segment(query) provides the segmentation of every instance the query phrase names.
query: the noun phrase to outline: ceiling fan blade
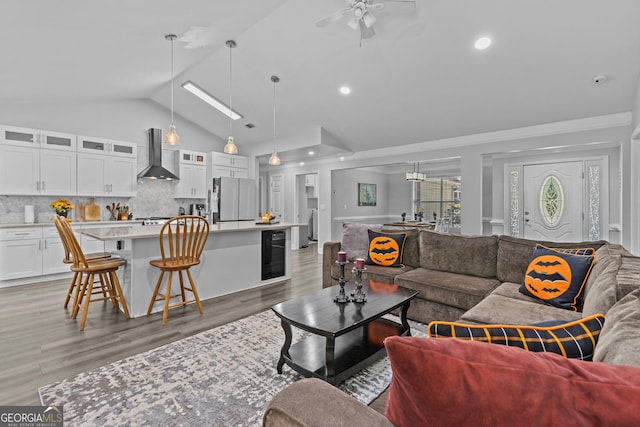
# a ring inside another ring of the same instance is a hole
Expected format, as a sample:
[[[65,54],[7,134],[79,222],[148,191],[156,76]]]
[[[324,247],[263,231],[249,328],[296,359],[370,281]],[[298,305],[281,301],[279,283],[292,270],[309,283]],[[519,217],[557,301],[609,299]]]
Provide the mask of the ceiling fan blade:
[[[369,5],[368,4],[368,8],[378,10],[384,8],[384,4],[382,3],[373,3]]]
[[[368,27],[366,26],[362,20],[359,21],[360,26],[361,38],[362,39],[372,38],[375,34],[373,27],[374,26]]]
[[[316,22],[315,25],[318,27],[324,27],[331,23],[336,21],[346,14],[351,11],[351,8],[345,8],[327,17]]]

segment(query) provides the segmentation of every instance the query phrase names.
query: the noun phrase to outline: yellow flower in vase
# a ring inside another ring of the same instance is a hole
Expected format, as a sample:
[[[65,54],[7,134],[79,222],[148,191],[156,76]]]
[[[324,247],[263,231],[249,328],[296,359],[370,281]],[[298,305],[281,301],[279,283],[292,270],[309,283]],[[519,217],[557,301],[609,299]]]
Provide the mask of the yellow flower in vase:
[[[54,209],[57,215],[67,217],[70,210],[74,209],[74,207],[73,203],[65,199],[58,199],[50,204],[50,207]]]

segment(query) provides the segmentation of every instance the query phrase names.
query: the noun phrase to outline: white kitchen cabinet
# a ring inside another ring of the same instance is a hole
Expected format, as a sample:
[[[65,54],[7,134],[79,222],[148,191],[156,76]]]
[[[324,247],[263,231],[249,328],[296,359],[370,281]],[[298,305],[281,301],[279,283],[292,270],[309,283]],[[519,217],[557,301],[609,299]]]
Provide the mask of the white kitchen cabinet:
[[[51,195],[68,196],[76,194],[76,136],[68,134],[7,126],[0,126],[0,194],[13,195]]]
[[[40,169],[40,150],[36,148],[18,146],[14,145],[0,145],[0,194],[5,195],[34,195],[39,194]]]
[[[316,175],[314,174],[309,174],[305,175],[305,186],[310,187],[314,187],[316,184]]]
[[[39,130],[10,126],[0,125],[0,141],[4,144],[15,145],[25,147],[39,148],[40,145],[39,138],[40,131]]]
[[[214,178],[223,177],[249,178],[249,172],[248,168],[250,162],[248,157],[239,156],[216,152],[212,152],[212,175]]]
[[[77,152],[82,152],[115,156],[135,158],[137,157],[137,144],[128,142],[116,141],[99,138],[88,137],[79,135],[78,140]]]
[[[95,138],[79,137],[77,163],[77,179],[78,185],[77,194],[81,196],[111,196],[126,197],[135,196],[137,191],[137,159],[137,148],[136,144],[120,142],[114,142]]]
[[[236,155],[231,155],[224,153],[212,152],[212,164],[222,166],[226,166],[238,168],[247,169],[249,165],[249,159],[250,158]]]
[[[113,157],[108,164],[109,180],[110,184],[109,191],[109,195],[114,196],[127,196],[125,197],[135,196],[137,192],[137,175],[136,171],[137,167],[137,161],[135,158]]]
[[[70,272],[70,265],[63,262],[65,255],[64,247],[55,227],[18,227],[0,230],[0,280],[10,280],[43,275]]]
[[[63,196],[76,194],[76,152],[66,151],[55,149],[43,149],[13,145],[0,145],[0,194],[7,195],[56,195]]]
[[[213,178],[224,177],[248,178],[248,169],[243,169],[223,166],[213,165]]]
[[[46,195],[76,195],[77,187],[77,157],[75,152],[57,150],[55,149],[40,149],[40,174],[39,194]]]
[[[318,198],[318,194],[317,175],[313,174],[308,174],[306,175],[305,176],[305,181],[306,193],[309,198]]]
[[[206,153],[195,152],[183,150],[179,150],[177,158],[177,166],[179,179],[176,184],[174,198],[195,198],[202,199],[206,197],[207,187]]]
[[[36,276],[42,274],[42,228],[9,228],[0,230],[0,280],[7,280],[19,278]]]
[[[175,198],[196,198],[201,199],[206,197],[207,188],[206,167],[194,165],[185,165],[183,164],[179,166],[179,174],[180,180],[177,182],[176,187]]]
[[[42,270],[41,274],[52,274],[70,272],[70,264],[65,264],[63,261],[65,257],[65,250],[56,227],[46,227],[42,229],[43,237],[40,247],[42,252]]]

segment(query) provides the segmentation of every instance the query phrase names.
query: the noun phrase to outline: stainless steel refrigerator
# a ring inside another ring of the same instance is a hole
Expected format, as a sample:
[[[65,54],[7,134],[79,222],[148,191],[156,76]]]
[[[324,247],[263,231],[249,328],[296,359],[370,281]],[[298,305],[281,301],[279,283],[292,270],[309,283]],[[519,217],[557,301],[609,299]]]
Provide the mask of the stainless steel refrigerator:
[[[252,179],[242,178],[222,177],[213,179],[212,205],[214,222],[221,221],[232,221],[255,220],[258,215],[256,208],[256,182]]]

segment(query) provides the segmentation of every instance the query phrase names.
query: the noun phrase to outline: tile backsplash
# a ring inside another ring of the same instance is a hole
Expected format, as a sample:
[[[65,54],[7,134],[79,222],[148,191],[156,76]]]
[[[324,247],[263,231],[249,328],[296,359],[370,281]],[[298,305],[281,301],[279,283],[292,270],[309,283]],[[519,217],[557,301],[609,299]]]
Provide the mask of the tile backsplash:
[[[94,202],[101,207],[101,218],[104,222],[110,219],[110,214],[105,207],[113,203],[118,203],[129,206],[133,218],[155,216],[170,217],[178,215],[179,207],[184,207],[187,212],[190,203],[204,203],[205,199],[173,199],[175,181],[138,179],[137,196],[130,198],[106,197],[95,197]],[[49,207],[50,203],[60,198],[69,199],[75,206],[78,202],[89,203],[89,197],[69,196],[60,197],[52,196],[14,196],[0,195],[0,224],[23,224],[25,220],[25,205],[33,205],[35,213],[35,222],[53,222],[54,211]],[[75,210],[71,212],[71,217],[75,220]]]

